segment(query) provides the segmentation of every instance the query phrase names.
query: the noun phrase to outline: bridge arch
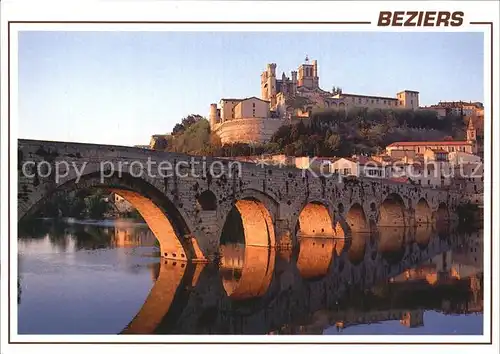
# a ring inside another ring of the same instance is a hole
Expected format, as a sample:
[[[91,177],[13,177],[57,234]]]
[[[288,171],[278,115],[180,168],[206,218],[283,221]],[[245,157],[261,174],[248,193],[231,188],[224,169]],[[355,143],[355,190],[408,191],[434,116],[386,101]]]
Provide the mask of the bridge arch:
[[[239,194],[238,199],[254,200],[260,203],[268,212],[274,224],[274,221],[278,213],[279,207],[279,202],[274,196],[252,188],[246,188]]]
[[[404,202],[402,198],[399,194],[395,193],[391,193],[386,197],[382,203],[379,208],[379,215],[378,226],[384,227],[389,226],[406,226],[405,217],[405,206]]]
[[[441,203],[440,203],[435,213],[435,222],[441,224],[450,222],[450,218],[448,206],[443,202]]]
[[[350,208],[345,217],[347,223],[349,227],[352,232],[367,232],[370,230],[370,226],[363,208],[359,203],[354,203]]]
[[[418,224],[427,224],[431,223],[432,219],[432,212],[430,207],[427,201],[423,198],[421,198],[418,202],[415,207],[415,223]]]
[[[303,207],[299,214],[297,228],[300,236],[309,237],[325,236],[329,237],[333,237],[335,233],[333,227],[333,223],[327,206],[320,202],[315,201],[311,201]]]
[[[217,208],[217,199],[215,195],[212,191],[208,190],[206,190],[200,194],[196,199],[197,201],[197,205],[201,210],[206,211],[215,211]]]
[[[266,207],[263,202],[253,197],[246,197],[236,201],[224,220],[224,224],[220,236],[221,241],[225,241],[229,237],[238,236],[230,241],[235,243],[241,235],[246,246],[252,246],[275,247],[276,242],[275,237],[275,233],[273,219],[269,211]]]
[[[162,257],[177,260],[205,260],[204,256],[193,238],[183,238],[190,235],[190,228],[181,212],[162,191],[141,177],[135,177],[128,173],[115,173],[95,171],[81,176],[80,180],[70,179],[42,194],[37,195],[38,199],[33,201],[23,214],[19,215],[19,221],[37,212],[45,202],[56,195],[70,192],[76,190],[84,190],[103,189],[119,195],[130,203],[140,214],[158,240]],[[110,176],[104,178],[101,176]]]

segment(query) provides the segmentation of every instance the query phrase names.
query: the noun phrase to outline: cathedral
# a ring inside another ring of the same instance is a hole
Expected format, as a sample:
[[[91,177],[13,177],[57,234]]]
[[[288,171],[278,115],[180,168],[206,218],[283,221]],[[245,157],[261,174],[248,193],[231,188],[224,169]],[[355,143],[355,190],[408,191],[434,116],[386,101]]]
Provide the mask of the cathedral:
[[[219,104],[211,103],[209,118],[211,129],[218,134],[223,145],[239,142],[248,143],[263,143],[268,141],[281,125],[290,123],[292,118],[308,118],[314,108],[321,108],[345,110],[356,107],[386,109],[419,109],[419,92],[407,90],[397,93],[395,97],[374,96],[344,93],[341,88],[333,88],[331,92],[320,89],[317,60],[310,61],[306,55],[304,63],[300,65],[296,71],[291,71],[291,78],[286,76],[284,71],[279,80],[276,75],[277,64],[273,63],[267,64],[267,68],[261,75],[261,97],[233,98],[224,98],[220,100]]]
[[[276,79],[276,63],[267,64],[267,69],[261,75],[261,98],[270,102],[270,110],[275,112],[280,117],[295,116],[307,118],[314,107],[340,109],[346,109],[357,107],[387,109],[392,108],[417,109],[419,105],[419,92],[407,90],[397,93],[396,97],[385,97],[345,93],[339,88],[334,88],[330,91],[326,91],[320,88],[319,81],[317,59],[310,62],[307,56],[304,63],[299,66],[298,71],[291,71],[291,79],[282,73],[281,79]]]

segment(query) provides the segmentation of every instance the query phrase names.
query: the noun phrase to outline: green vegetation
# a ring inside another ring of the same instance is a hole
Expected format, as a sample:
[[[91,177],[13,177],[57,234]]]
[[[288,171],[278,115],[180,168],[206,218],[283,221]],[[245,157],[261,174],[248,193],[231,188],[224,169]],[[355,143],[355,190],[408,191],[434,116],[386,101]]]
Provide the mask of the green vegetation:
[[[467,123],[463,117],[456,115],[451,115],[441,119],[437,118],[435,112],[422,110],[417,111],[398,109],[392,110],[364,109],[356,108],[346,112],[332,109],[313,111],[311,117],[307,119],[292,119],[298,123],[283,126],[274,134],[269,143],[258,145],[252,145],[240,143],[222,146],[219,139],[210,129],[209,122],[204,118],[198,115],[191,115],[183,119],[181,123],[176,125],[171,135],[167,136],[166,150],[196,155],[231,156],[258,155],[265,153],[273,154],[284,153],[291,156],[350,156],[354,154],[373,154],[380,153],[388,145],[394,142],[407,140],[414,141],[454,139],[465,139]],[[297,105],[304,105],[300,101]]]
[[[125,213],[119,213],[114,206],[112,201],[111,194],[105,190],[98,189],[93,191],[81,190],[63,194],[57,194],[47,200],[36,215],[37,217],[56,218],[63,218],[70,217],[82,219],[93,219],[97,220],[109,217],[123,217],[141,220],[142,218],[136,210]]]
[[[388,145],[397,141],[407,141],[442,140],[448,137],[462,140],[465,136],[466,124],[460,116],[450,116],[443,119],[437,119],[435,113],[431,111],[353,109],[346,112],[335,110],[313,111],[311,118],[293,125],[282,126],[272,137],[271,142],[278,145],[280,151],[290,155],[301,156],[305,155],[314,156],[350,156],[354,154],[378,154]]]

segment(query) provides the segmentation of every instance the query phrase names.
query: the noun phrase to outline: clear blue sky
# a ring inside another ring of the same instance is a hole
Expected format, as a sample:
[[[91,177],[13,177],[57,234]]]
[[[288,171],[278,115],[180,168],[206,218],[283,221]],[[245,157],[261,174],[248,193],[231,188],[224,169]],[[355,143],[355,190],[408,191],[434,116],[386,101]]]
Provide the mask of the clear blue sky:
[[[318,60],[320,85],[323,89],[331,90],[332,86],[341,86],[346,93],[391,96],[404,89],[420,91],[421,105],[433,104],[441,100],[464,100],[483,101],[483,33],[417,33],[307,32],[89,32],[20,32],[19,37],[19,138],[44,139],[126,145],[147,144],[151,135],[170,132],[173,126],[189,113],[196,113],[207,117],[210,103],[216,103],[223,97],[235,97],[260,96],[260,75],[270,61],[277,63],[277,75],[285,71],[288,76],[303,62],[305,55]]]

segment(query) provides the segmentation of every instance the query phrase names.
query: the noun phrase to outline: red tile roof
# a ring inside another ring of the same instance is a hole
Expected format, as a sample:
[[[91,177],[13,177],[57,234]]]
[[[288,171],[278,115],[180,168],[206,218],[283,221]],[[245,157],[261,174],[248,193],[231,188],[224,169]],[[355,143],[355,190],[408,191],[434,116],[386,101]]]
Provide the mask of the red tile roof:
[[[409,178],[407,177],[393,177],[389,179],[390,181],[402,183],[407,183],[409,182]]]
[[[389,145],[386,147],[407,146],[424,146],[431,145],[436,146],[443,145],[441,146],[460,145],[470,145],[472,144],[466,141],[416,141],[414,142],[396,142]]]

